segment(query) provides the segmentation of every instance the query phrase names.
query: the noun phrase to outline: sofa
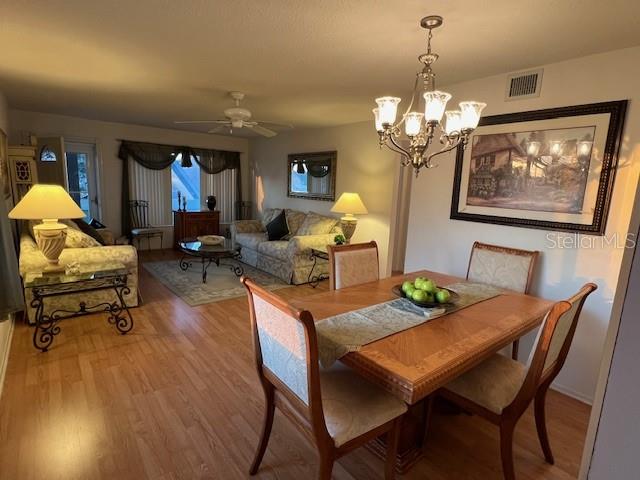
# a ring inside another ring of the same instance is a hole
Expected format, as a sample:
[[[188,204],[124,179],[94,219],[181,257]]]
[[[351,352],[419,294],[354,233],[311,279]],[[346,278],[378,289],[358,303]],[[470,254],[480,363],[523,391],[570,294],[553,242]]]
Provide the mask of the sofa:
[[[328,274],[328,262],[324,260],[318,260],[315,267],[311,252],[311,248],[322,248],[329,244],[334,244],[334,239],[336,235],[342,234],[338,218],[322,215],[312,212],[302,212],[291,209],[285,209],[285,213],[289,234],[282,239],[269,241],[266,231],[266,225],[283,211],[276,208],[268,208],[263,211],[262,220],[245,220],[233,222],[231,226],[232,237],[241,247],[242,262],[246,263],[281,279],[288,283],[297,285],[309,282],[309,275],[313,268],[313,275]]]
[[[138,269],[137,250],[131,245],[103,245],[73,226],[73,222],[64,222],[68,224],[66,245],[59,258],[62,265],[76,264],[81,272],[88,272],[110,263],[116,263],[124,265],[129,272],[127,282],[130,292],[123,297],[128,307],[134,307],[138,305]],[[118,300],[115,293],[109,289],[75,294],[74,293],[47,298],[44,303],[44,314],[46,315],[58,309],[77,310],[81,301],[85,302],[89,306],[104,302],[111,303]],[[19,269],[23,282],[28,273],[41,273],[48,262],[35,242],[32,229],[25,225],[20,238]],[[30,289],[25,287],[24,291],[27,317],[30,323],[35,323],[35,310],[31,305],[33,297]],[[112,242],[112,237],[107,230],[100,234],[103,243]]]

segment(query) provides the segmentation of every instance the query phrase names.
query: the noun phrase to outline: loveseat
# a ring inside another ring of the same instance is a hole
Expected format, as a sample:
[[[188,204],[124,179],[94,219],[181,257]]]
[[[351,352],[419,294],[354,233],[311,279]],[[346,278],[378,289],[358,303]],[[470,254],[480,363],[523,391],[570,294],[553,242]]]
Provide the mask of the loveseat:
[[[336,235],[342,234],[338,218],[321,215],[313,212],[306,213],[290,209],[285,209],[286,220],[289,233],[284,239],[269,241],[266,231],[266,225],[283,211],[282,209],[268,208],[263,211],[262,220],[245,220],[233,222],[231,226],[232,237],[241,247],[242,261],[248,264],[273,275],[289,283],[297,285],[309,282],[309,275],[312,269],[314,276],[328,273],[328,262],[319,259],[314,269],[314,260],[311,255],[311,248],[322,248],[329,244],[334,244],[334,239]]]
[[[131,291],[123,297],[128,307],[134,307],[138,305],[138,269],[137,252],[135,248],[129,245],[102,245],[77,229],[70,226],[67,230],[67,246],[62,252],[59,258],[62,265],[76,264],[81,272],[93,271],[108,264],[122,264],[128,271],[127,285]],[[114,291],[108,290],[101,290],[74,294],[68,294],[47,298],[44,303],[44,315],[49,314],[58,309],[77,310],[81,301],[85,302],[89,306],[100,303],[117,301],[117,297]],[[32,230],[25,227],[21,235],[19,259],[19,268],[23,283],[28,273],[41,273],[48,262],[34,240]],[[35,309],[30,305],[33,298],[30,288],[24,288],[26,309],[29,322],[35,322]],[[111,240],[105,234],[106,241]],[[72,246],[76,248],[66,248]]]

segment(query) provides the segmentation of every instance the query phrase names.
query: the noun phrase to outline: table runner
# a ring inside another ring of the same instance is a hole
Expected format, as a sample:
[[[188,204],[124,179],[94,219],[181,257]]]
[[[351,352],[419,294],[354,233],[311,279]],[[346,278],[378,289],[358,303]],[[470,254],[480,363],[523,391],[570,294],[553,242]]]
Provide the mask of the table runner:
[[[504,290],[484,284],[462,282],[446,286],[446,288],[455,291],[460,297],[455,304],[443,307],[425,308],[418,307],[405,298],[399,298],[353,311],[326,318],[316,323],[320,362],[323,367],[327,368],[340,358],[350,352],[357,351],[363,346],[386,337],[472,305],[500,295]]]

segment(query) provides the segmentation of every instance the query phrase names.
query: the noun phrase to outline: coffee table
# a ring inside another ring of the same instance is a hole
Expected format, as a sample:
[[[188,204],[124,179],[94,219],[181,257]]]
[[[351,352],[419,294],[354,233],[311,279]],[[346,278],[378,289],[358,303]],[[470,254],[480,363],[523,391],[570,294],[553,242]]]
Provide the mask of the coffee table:
[[[179,248],[184,254],[179,263],[180,268],[185,272],[192,266],[193,262],[188,260],[188,257],[195,257],[201,259],[202,271],[202,283],[206,283],[208,267],[214,262],[219,268],[221,265],[228,266],[233,273],[238,277],[244,274],[244,268],[239,263],[222,264],[221,260],[228,259],[237,261],[241,259],[241,246],[230,239],[225,239],[223,243],[218,245],[206,245],[199,241],[187,239],[179,242]]]

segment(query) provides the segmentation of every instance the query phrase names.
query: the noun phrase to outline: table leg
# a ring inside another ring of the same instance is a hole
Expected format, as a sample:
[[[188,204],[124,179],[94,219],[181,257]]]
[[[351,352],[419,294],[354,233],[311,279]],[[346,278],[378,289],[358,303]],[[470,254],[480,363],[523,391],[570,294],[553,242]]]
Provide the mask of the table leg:
[[[53,342],[55,335],[60,334],[60,328],[57,324],[57,320],[54,316],[46,315],[44,313],[44,303],[43,298],[39,296],[36,290],[34,288],[34,298],[31,303],[31,306],[36,309],[36,325],[33,337],[33,346],[43,352],[46,352]]]
[[[130,288],[126,285],[119,285],[114,287],[115,292],[119,300],[119,304],[115,302],[110,305],[109,311],[110,315],[108,318],[108,322],[115,325],[116,329],[123,335],[129,332],[133,327],[133,319],[124,299],[124,296],[130,293]]]

